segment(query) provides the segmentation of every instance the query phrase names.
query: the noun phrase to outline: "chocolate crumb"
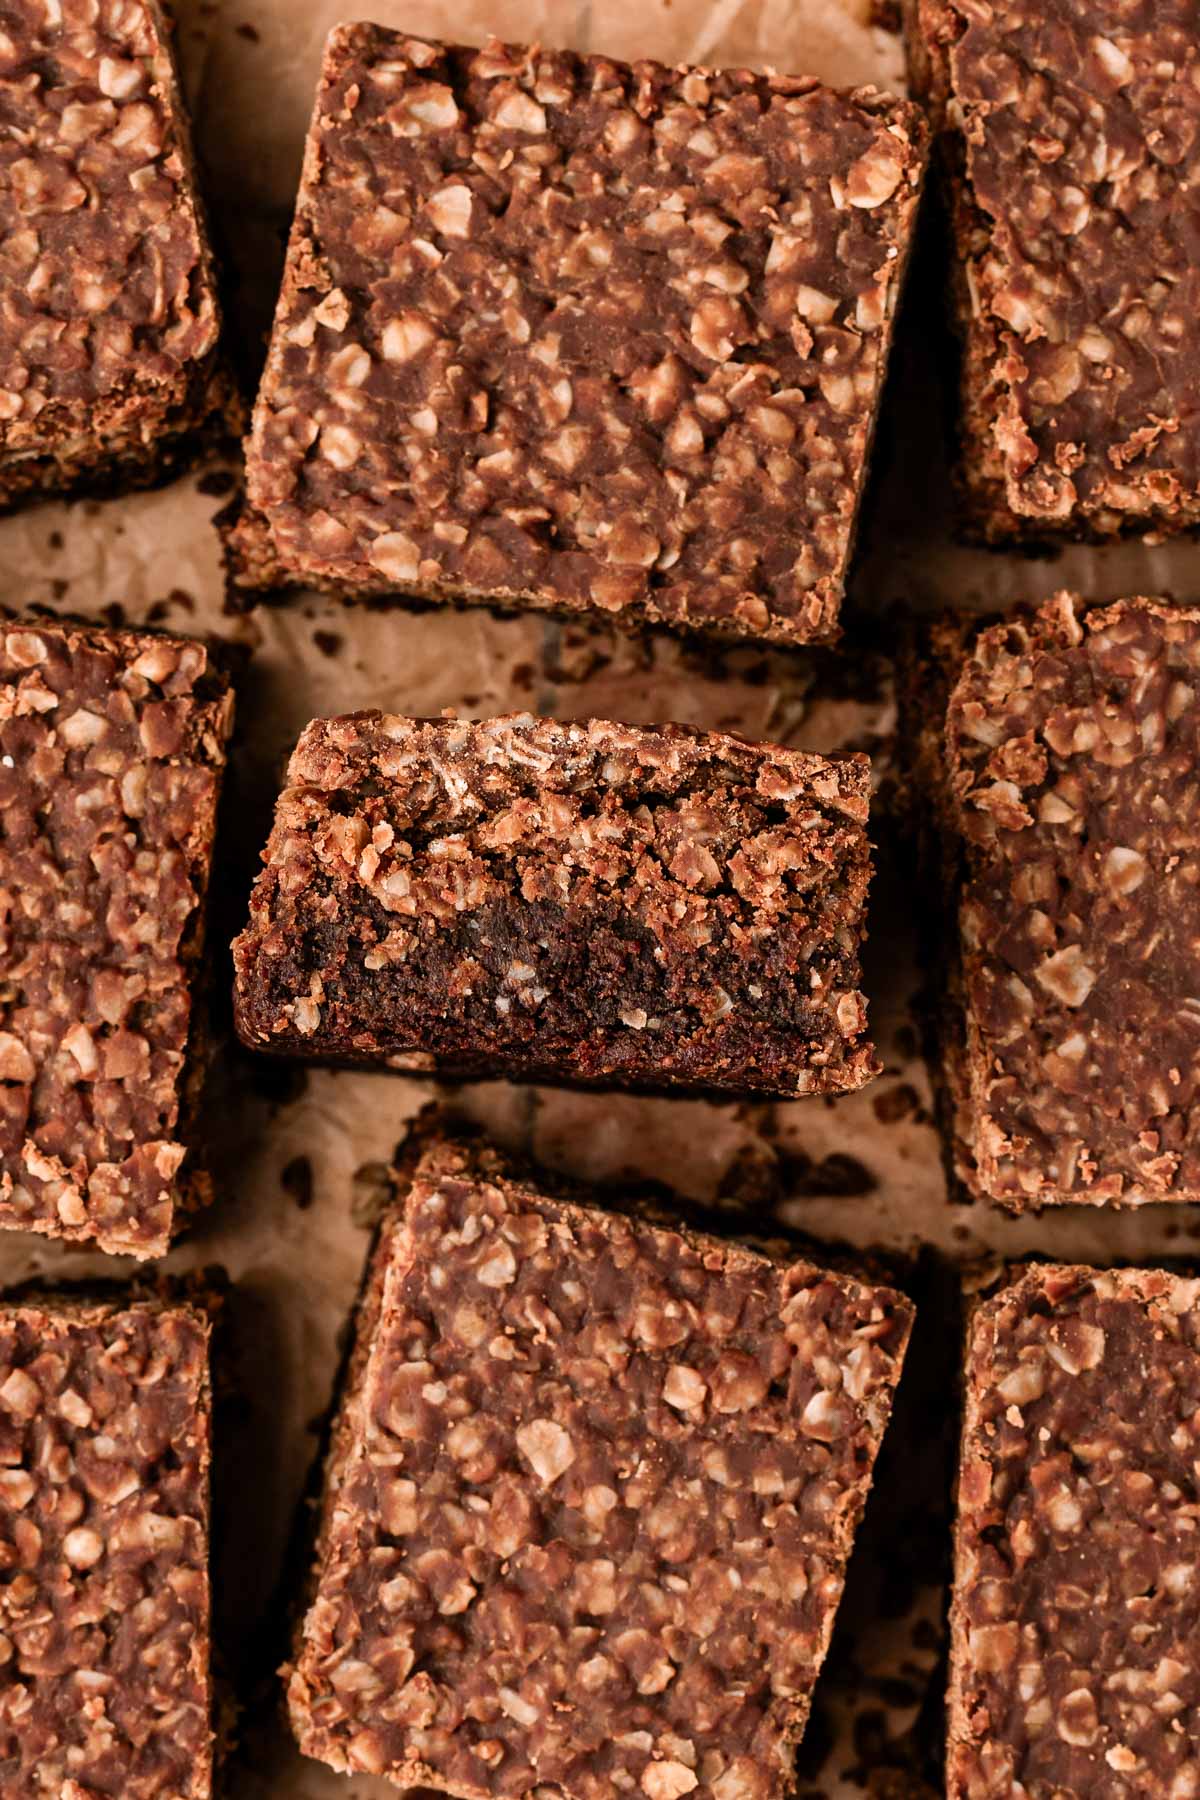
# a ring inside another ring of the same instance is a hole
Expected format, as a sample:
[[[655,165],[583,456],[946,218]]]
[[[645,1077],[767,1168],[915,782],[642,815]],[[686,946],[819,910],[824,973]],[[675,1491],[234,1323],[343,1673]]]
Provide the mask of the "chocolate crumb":
[[[281,1185],[294,1201],[299,1210],[306,1211],[312,1206],[314,1194],[314,1177],[310,1158],[304,1154],[299,1154],[291,1159],[283,1168],[280,1177]]]
[[[911,1084],[902,1082],[875,1094],[872,1103],[875,1115],[880,1124],[891,1125],[911,1117],[920,1111],[919,1096]]]
[[[846,1153],[833,1152],[815,1163],[802,1151],[781,1151],[781,1188],[784,1199],[824,1197],[858,1198],[875,1191],[878,1185],[877,1177],[858,1159]]]
[[[230,469],[212,468],[201,473],[196,482],[196,491],[205,497],[223,498],[231,494],[237,485],[237,478]]]
[[[365,1163],[356,1168],[352,1177],[351,1218],[356,1226],[369,1227],[376,1225],[384,1210],[394,1196],[394,1176],[389,1164],[375,1161]]]

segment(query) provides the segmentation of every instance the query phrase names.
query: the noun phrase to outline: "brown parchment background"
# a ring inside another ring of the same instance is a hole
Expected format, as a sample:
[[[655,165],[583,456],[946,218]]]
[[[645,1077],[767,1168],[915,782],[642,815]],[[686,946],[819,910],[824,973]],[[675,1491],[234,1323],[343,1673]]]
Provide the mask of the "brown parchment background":
[[[398,1077],[307,1071],[248,1057],[227,1042],[228,954],[285,755],[310,716],[377,704],[400,712],[485,714],[521,707],[566,716],[685,721],[813,748],[869,748],[884,786],[893,766],[893,710],[883,617],[896,609],[1041,597],[1063,582],[1104,597],[1155,589],[1195,595],[1196,548],[1072,551],[1053,563],[953,548],[940,446],[936,250],[920,256],[898,338],[846,639],[840,653],[725,651],[481,611],[367,612],[308,598],[240,617],[225,612],[214,515],[227,496],[214,472],[127,501],[38,508],[0,522],[0,602],[218,632],[248,647],[218,863],[213,926],[218,1047],[207,1126],[218,1200],[167,1266],[181,1270],[219,1264],[235,1283],[227,1307],[231,1391],[220,1407],[215,1598],[220,1650],[243,1710],[238,1744],[225,1776],[232,1800],[367,1800],[393,1791],[373,1779],[343,1779],[297,1757],[278,1722],[273,1669],[283,1645],[285,1547],[332,1383],[339,1334],[354,1295],[383,1164],[432,1084]],[[914,1796],[938,1793],[946,1478],[955,1428],[954,1262],[1030,1249],[1100,1261],[1194,1254],[1198,1215],[1177,1207],[1103,1216],[1082,1209],[1019,1223],[948,1202],[909,1008],[915,987],[910,924],[922,905],[883,813],[866,980],[886,1074],[860,1095],[771,1106],[575,1095],[492,1084],[460,1090],[456,1100],[505,1140],[583,1178],[666,1180],[694,1199],[744,1205],[757,1225],[776,1217],[819,1238],[910,1254],[922,1319],[800,1766],[804,1796]],[[338,0],[178,0],[179,42],[213,219],[230,276],[230,344],[243,371],[254,371],[274,293],[323,36],[346,12]],[[768,65],[838,81],[901,85],[899,43],[854,0],[375,0],[372,17],[419,33],[478,42],[489,32],[629,56]],[[3,1233],[0,1282],[115,1270],[117,1263]]]

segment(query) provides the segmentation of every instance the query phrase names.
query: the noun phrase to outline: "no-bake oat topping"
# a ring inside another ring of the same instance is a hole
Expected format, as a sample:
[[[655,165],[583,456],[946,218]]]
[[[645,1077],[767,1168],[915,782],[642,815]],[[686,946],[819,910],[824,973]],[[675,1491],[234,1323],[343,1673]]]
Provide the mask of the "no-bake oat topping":
[[[250,491],[288,576],[351,594],[406,591],[579,610],[793,641],[833,634],[895,307],[925,159],[925,127],[918,109],[869,90],[836,94],[811,79],[679,69],[492,44],[482,51],[443,47],[366,25],[339,27],[329,42],[272,344],[248,453]]]
[[[288,1691],[301,1748],[335,1766],[466,1797],[523,1796],[550,1786],[570,1800],[774,1800],[792,1790],[791,1750],[803,1729],[911,1323],[909,1305],[892,1291],[546,1195],[507,1175],[495,1155],[441,1143],[426,1151],[402,1208],[385,1220],[359,1313],[357,1345],[330,1455],[314,1600],[299,1636]]]
[[[1029,1270],[977,1309],[970,1334],[953,1605],[947,1792],[951,1800],[1095,1800],[1137,1795],[1142,1800],[1185,1800],[1200,1789],[1200,1735],[1195,1647],[1200,1615],[1195,1549],[1197,1421],[1200,1411],[1200,1283],[1161,1272],[1048,1266]]]
[[[120,1308],[47,1299],[0,1308],[0,1749],[0,1792],[9,1800],[45,1795],[58,1800],[210,1800],[213,1756],[208,1543],[210,1434],[207,1318],[189,1307],[146,1303]]]
[[[914,72],[944,129],[958,270],[957,307],[962,344],[963,477],[974,525],[995,541],[1040,534],[1111,535],[1131,527],[1181,531],[1200,525],[1200,428],[1195,397],[1200,368],[1200,44],[1194,0],[982,0],[910,0]]]
[[[233,700],[199,641],[37,622],[0,629],[0,1225],[24,1227],[146,1257],[164,1251],[175,1220],[194,1032],[193,991],[202,944],[202,919]]]
[[[957,910],[961,965],[952,983],[961,1020],[950,1034],[948,1076],[957,1101],[960,1171],[975,1189],[1014,1208],[1056,1201],[1130,1203],[1200,1197],[1200,964],[1195,935],[1197,762],[1200,613],[1140,598],[1090,610],[1063,593],[1036,614],[986,628],[950,657],[943,768],[935,780],[950,848],[952,906]]]
[[[213,363],[219,328],[215,286],[196,195],[181,98],[171,61],[169,29],[154,0],[8,0],[0,24],[0,503],[41,488],[55,488],[116,462],[153,464],[164,439],[199,426],[216,405]]]

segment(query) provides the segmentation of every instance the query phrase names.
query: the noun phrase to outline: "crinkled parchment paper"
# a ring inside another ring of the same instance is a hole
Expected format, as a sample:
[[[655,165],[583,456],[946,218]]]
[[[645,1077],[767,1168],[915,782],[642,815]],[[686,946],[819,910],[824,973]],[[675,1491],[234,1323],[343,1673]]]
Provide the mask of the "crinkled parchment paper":
[[[366,1799],[392,1790],[301,1762],[278,1721],[275,1669],[285,1633],[285,1548],[333,1379],[339,1335],[355,1292],[383,1166],[432,1084],[398,1077],[304,1071],[244,1055],[228,1043],[228,956],[286,752],[310,716],[368,706],[482,715],[519,707],[563,715],[685,721],[813,748],[869,748],[886,790],[894,716],[882,619],[897,608],[1038,598],[1064,582],[1103,596],[1165,588],[1187,595],[1190,550],[1073,552],[1052,563],[954,549],[949,541],[935,344],[940,275],[930,252],[921,257],[899,335],[847,639],[839,654],[722,651],[480,611],[368,612],[305,599],[240,618],[225,613],[213,515],[225,498],[213,472],[129,501],[36,509],[0,523],[0,601],[221,633],[253,651],[242,683],[214,906],[218,1045],[208,1126],[218,1199],[169,1266],[221,1265],[235,1283],[227,1309],[233,1383],[220,1428],[216,1605],[220,1646],[244,1712],[228,1784],[236,1800]],[[771,1106],[574,1095],[495,1084],[461,1089],[454,1098],[506,1141],[587,1179],[656,1178],[699,1200],[744,1207],[756,1226],[777,1217],[815,1237],[909,1255],[922,1318],[801,1762],[802,1793],[830,1797],[937,1793],[947,1484],[955,1427],[954,1262],[1030,1249],[1099,1260],[1192,1253],[1197,1228],[1186,1208],[1104,1216],[1082,1210],[1019,1223],[948,1202],[909,1008],[916,987],[910,923],[921,902],[880,808],[880,850],[866,978],[886,1073],[860,1095]],[[254,369],[274,292],[324,32],[343,14],[337,0],[184,0],[179,39],[215,225],[231,274],[230,334],[240,364]],[[865,0],[475,0],[453,5],[375,0],[380,21],[465,42],[498,33],[629,55],[764,64],[844,82],[900,83],[898,42],[869,19]],[[94,1272],[101,1261],[3,1233],[0,1281]]]

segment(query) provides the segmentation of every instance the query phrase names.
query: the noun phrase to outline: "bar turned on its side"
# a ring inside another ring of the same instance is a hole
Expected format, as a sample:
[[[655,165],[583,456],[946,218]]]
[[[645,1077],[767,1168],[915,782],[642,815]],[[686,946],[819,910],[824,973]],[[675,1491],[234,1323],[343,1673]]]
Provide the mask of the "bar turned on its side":
[[[476,723],[363,713],[307,726],[293,755],[244,931],[235,944],[237,1029],[248,1046],[292,1055],[541,1079],[792,1095],[854,1089],[876,1073],[857,961],[871,861],[866,829],[870,767],[864,756],[831,759],[672,726],[639,728],[598,721],[570,725],[520,714]]]

